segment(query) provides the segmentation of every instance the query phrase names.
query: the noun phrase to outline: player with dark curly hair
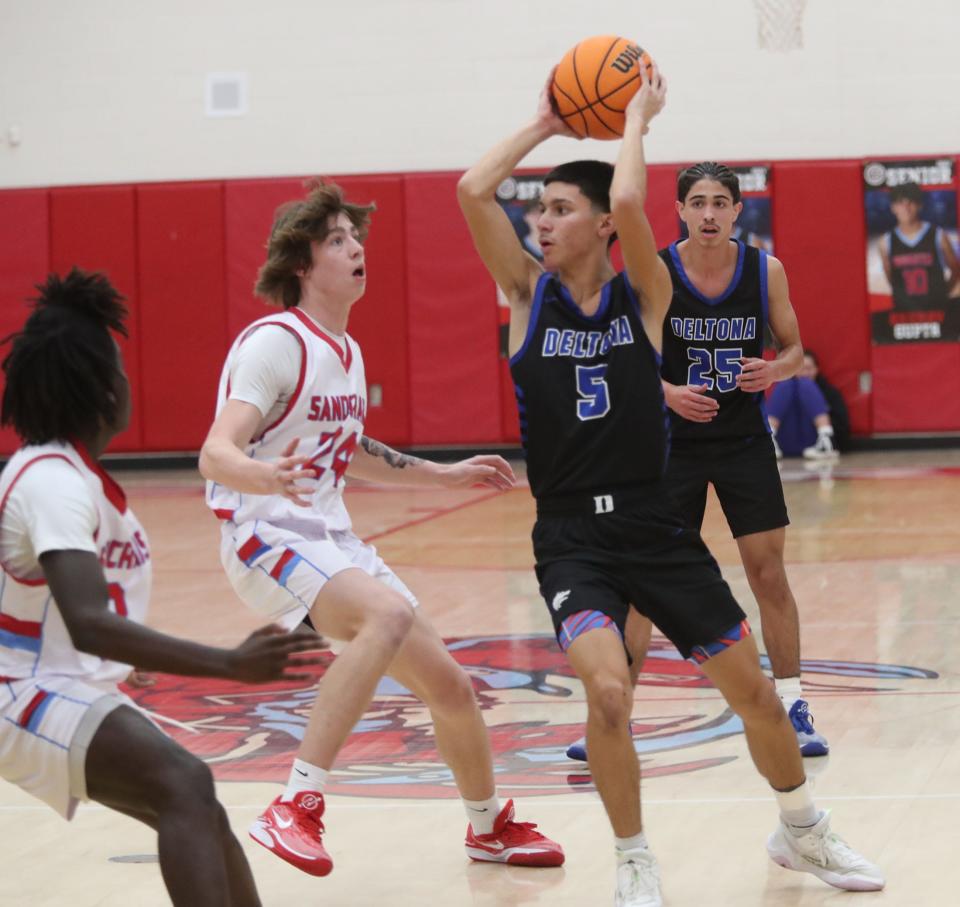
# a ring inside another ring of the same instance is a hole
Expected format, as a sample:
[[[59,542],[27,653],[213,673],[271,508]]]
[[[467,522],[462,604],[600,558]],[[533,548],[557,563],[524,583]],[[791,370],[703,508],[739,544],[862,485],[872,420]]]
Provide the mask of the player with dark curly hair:
[[[0,774],[71,820],[80,800],[92,799],[152,826],[158,833],[160,866],[170,898],[176,905],[260,905],[248,863],[216,796],[210,769],[158,729],[117,687],[135,664],[143,669],[255,682],[306,677],[297,671],[314,660],[291,656],[315,646],[308,638],[279,635],[277,628],[264,628],[232,650],[208,647],[143,627],[151,582],[151,551],[144,531],[127,504],[123,490],[97,462],[111,439],[128,425],[130,411],[129,387],[113,332],[126,336],[123,299],[104,276],[73,269],[65,278],[49,275],[22,330],[5,341],[13,344],[2,364],[6,379],[0,421],[14,427],[24,442],[0,474]]]

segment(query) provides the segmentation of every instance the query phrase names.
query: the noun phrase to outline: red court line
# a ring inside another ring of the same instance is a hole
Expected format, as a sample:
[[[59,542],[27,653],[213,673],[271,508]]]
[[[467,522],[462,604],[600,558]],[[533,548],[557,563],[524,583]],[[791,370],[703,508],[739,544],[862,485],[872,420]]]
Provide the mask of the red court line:
[[[377,533],[363,537],[363,541],[368,542],[390,535],[401,530],[425,523],[450,513],[470,507],[506,493],[505,491],[495,490],[488,493],[446,508],[435,510],[425,516],[412,519]]]

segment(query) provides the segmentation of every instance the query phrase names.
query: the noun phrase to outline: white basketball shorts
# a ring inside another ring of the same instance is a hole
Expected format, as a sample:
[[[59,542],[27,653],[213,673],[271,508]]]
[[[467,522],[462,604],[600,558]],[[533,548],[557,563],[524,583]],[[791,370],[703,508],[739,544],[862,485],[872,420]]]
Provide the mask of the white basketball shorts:
[[[79,679],[62,675],[0,682],[0,776],[48,804],[68,820],[72,819],[79,801],[87,799],[85,765],[87,749],[104,718],[118,706],[131,703],[124,694],[88,684]]]
[[[243,601],[266,621],[279,624],[289,630],[296,628],[308,614],[323,586],[335,575],[346,569],[359,568],[400,594],[415,608],[419,605],[412,592],[386,565],[373,546],[365,543],[350,531],[330,531],[320,528],[321,538],[311,538],[304,534],[313,528],[303,522],[279,525],[257,520],[239,524],[225,522],[222,529],[221,560],[230,583]]]

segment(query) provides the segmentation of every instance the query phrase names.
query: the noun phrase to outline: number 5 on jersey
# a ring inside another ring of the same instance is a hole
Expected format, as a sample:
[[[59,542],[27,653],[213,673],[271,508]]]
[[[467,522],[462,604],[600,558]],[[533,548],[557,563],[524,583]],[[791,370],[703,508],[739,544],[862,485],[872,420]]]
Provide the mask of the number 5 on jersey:
[[[610,404],[608,386],[606,380],[607,364],[592,366],[576,366],[576,380],[579,397],[577,401],[577,416],[581,421],[585,421],[602,418],[610,411]]]

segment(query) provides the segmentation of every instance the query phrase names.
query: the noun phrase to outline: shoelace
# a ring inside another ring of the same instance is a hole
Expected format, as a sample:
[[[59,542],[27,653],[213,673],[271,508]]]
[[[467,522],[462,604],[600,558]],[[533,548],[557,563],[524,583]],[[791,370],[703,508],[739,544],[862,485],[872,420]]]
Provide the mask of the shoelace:
[[[803,703],[800,707],[791,709],[790,717],[795,730],[810,734],[814,733],[813,721],[810,715],[806,703]]]
[[[322,821],[314,812],[292,803],[285,803],[286,806],[297,815],[299,821],[303,821],[311,825],[316,826],[318,839],[325,831],[325,827]]]
[[[498,837],[505,839],[512,840],[518,837],[526,835],[528,833],[534,833],[538,837],[543,837],[536,830],[538,824],[530,822],[519,822],[511,820],[506,823],[503,831]]]
[[[647,893],[652,889],[656,889],[659,883],[658,875],[653,864],[645,862],[641,863],[633,860],[628,860],[620,866],[626,866],[632,868],[629,876],[628,887],[625,896],[632,899],[642,893]]]

